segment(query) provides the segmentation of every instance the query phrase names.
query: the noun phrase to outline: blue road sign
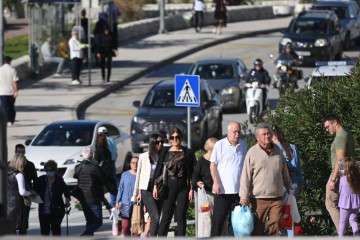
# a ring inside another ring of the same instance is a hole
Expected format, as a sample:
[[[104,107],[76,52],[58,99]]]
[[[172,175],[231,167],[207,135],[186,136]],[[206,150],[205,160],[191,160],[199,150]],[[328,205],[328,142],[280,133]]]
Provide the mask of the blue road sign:
[[[190,107],[199,107],[200,103],[200,77],[197,75],[175,75],[175,106]]]

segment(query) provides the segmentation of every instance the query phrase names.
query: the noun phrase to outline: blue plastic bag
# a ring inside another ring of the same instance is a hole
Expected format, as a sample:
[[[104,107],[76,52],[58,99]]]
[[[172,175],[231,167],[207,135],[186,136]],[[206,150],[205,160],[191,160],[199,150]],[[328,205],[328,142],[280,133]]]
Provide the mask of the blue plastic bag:
[[[236,206],[232,212],[231,215],[231,219],[234,235],[236,237],[250,236],[254,228],[254,218],[253,214],[248,206],[242,205],[244,206]]]

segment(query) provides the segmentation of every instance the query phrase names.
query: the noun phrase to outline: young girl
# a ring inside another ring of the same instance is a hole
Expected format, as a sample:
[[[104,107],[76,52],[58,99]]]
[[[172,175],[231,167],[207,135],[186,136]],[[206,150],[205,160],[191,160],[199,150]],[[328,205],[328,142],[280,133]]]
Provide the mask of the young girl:
[[[339,169],[342,174],[340,178],[339,191],[340,194],[338,206],[340,209],[339,234],[339,236],[344,236],[346,232],[349,223],[351,225],[354,237],[359,235],[357,219],[358,214],[360,206],[360,170],[356,160],[351,157],[344,157],[339,163]]]

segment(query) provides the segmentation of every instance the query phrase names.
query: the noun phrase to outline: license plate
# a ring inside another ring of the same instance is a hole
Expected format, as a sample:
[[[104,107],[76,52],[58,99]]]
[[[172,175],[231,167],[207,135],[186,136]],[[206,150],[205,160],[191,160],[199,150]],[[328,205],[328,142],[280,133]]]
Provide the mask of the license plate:
[[[312,54],[310,52],[302,51],[296,51],[297,54],[301,56],[309,56]]]

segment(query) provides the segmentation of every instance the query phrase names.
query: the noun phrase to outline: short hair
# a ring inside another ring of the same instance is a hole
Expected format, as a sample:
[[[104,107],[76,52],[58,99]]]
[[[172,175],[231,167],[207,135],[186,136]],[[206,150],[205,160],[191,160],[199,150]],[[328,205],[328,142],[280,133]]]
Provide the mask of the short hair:
[[[9,167],[11,167],[17,170],[18,171],[23,172],[25,166],[27,162],[27,161],[24,155],[20,154],[15,154],[9,163]]]
[[[8,64],[10,64],[12,60],[12,57],[8,56],[5,56],[4,58],[4,62]]]
[[[210,137],[212,138],[208,138],[205,143],[204,148],[207,151],[212,151],[216,142],[218,141],[218,139],[214,137]]]
[[[47,160],[49,161],[45,162],[44,167],[45,170],[50,168],[51,169],[55,172],[57,172],[58,168],[57,167],[57,163],[53,160]]]
[[[93,149],[89,147],[84,147],[82,151],[82,155],[84,159],[92,160],[91,159],[93,158],[94,154]]]
[[[233,121],[229,123],[227,127],[227,130],[231,130],[230,129],[233,124],[237,124],[241,129],[241,124],[239,122]]]
[[[339,116],[333,113],[330,113],[328,114],[324,117],[323,122],[324,123],[327,121],[335,121],[340,124],[341,124],[341,121]]]
[[[260,129],[269,129],[272,135],[272,131],[268,124],[264,122],[261,122],[256,126],[255,131],[255,136],[257,136],[259,132]]]
[[[16,152],[16,149],[20,148],[23,149],[26,147],[22,144],[16,144],[15,149]]]

